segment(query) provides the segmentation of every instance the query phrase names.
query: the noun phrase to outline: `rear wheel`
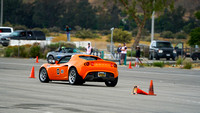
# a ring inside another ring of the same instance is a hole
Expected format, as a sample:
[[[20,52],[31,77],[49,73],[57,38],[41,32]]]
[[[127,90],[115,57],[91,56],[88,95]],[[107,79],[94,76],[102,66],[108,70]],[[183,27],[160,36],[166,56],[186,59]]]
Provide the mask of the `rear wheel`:
[[[39,79],[41,82],[48,83],[49,81],[48,73],[47,72],[45,68],[44,67],[40,69],[39,75]]]
[[[116,86],[118,81],[118,77],[116,78],[112,81],[106,81],[105,83],[107,87],[115,87]]]
[[[69,80],[69,83],[72,85],[82,85],[84,83],[83,79],[79,76],[76,69],[75,68],[71,68],[69,72],[69,78],[68,76]]]

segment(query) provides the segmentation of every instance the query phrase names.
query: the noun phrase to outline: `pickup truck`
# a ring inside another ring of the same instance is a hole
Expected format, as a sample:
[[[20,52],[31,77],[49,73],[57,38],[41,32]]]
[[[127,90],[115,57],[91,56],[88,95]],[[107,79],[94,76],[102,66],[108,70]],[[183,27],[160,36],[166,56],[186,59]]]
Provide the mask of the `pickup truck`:
[[[158,60],[161,58],[166,58],[168,61],[171,57],[173,61],[174,60],[175,60],[176,55],[176,51],[173,47],[171,43],[172,42],[167,41],[153,40],[150,45],[149,50],[149,59],[152,60],[153,58],[157,58],[155,59]]]
[[[12,40],[46,40],[45,34],[41,31],[37,31],[25,30],[19,30],[15,31],[9,35],[8,36],[4,36],[0,39],[0,43],[4,46],[8,46],[11,39]]]

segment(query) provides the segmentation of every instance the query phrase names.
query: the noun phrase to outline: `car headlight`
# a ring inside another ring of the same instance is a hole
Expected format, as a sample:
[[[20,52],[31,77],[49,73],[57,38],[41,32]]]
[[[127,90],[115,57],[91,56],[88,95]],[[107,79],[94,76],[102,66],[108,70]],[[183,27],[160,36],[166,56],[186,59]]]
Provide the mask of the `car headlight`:
[[[163,53],[163,50],[158,50],[158,53]]]
[[[176,50],[173,50],[173,53],[176,54]]]

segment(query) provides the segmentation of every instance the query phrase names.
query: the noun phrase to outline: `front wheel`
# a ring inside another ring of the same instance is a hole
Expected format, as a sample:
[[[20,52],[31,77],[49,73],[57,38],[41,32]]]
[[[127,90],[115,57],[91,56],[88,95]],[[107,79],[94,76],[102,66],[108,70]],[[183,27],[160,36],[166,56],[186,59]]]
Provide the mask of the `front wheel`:
[[[45,68],[44,67],[40,69],[39,75],[39,79],[41,82],[48,83],[49,81],[48,73],[47,72]]]
[[[107,87],[115,87],[116,86],[118,81],[118,77],[116,78],[112,81],[106,81],[105,83]]]
[[[51,61],[54,60],[54,57],[51,55],[49,55],[47,59],[47,62],[49,63],[53,62]]]

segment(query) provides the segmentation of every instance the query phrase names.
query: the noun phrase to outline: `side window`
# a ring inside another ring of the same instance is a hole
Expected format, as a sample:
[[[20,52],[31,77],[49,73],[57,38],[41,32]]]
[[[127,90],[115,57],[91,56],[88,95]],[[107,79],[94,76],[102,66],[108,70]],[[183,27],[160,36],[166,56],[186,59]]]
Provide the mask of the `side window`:
[[[20,35],[21,37],[25,37],[26,36],[26,32],[21,32]]]
[[[71,56],[65,56],[67,57],[63,57],[59,62],[59,64],[65,63],[69,62],[69,61],[71,58]]]
[[[182,43],[179,43],[175,46],[178,47],[180,49],[182,49],[182,45],[183,47]]]
[[[152,47],[156,47],[156,43],[154,41],[152,44]]]

